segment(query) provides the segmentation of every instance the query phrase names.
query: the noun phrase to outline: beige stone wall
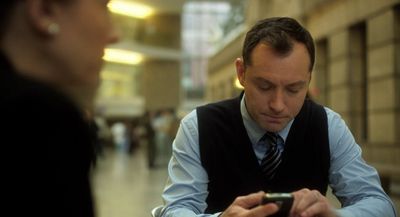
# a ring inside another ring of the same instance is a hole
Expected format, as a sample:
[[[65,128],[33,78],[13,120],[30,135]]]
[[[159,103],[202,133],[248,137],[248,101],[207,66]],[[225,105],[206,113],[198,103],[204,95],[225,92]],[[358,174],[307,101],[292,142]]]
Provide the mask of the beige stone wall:
[[[241,57],[241,51],[242,45],[244,38],[244,32],[242,32],[230,43],[214,55],[209,61],[208,70],[209,70],[207,83],[205,100],[208,102],[220,100],[228,98],[235,96],[239,94],[241,90],[234,87],[234,82],[236,78],[235,59]]]
[[[158,14],[155,16],[153,16],[139,23],[134,36],[135,40],[141,43],[149,45],[170,48],[176,49],[180,49],[181,43],[180,30],[181,32],[181,19],[180,15],[170,14]]]
[[[377,14],[390,9],[400,1],[396,0],[327,0],[322,4],[318,4],[310,7],[309,11],[304,15],[306,18],[306,26],[316,39],[325,37],[341,29],[344,29],[359,22],[365,21],[367,18],[375,16]]]
[[[399,97],[400,93],[399,80],[399,22],[399,7],[400,1],[390,0],[369,0],[365,1],[357,0],[332,0],[310,8],[304,16],[306,25],[317,41],[328,40],[328,82],[327,86],[328,94],[327,104],[343,116],[356,138],[363,147],[365,155],[368,161],[395,165],[399,165],[400,147],[399,138],[400,132],[399,123]],[[360,54],[354,53],[355,47],[359,41],[352,28],[361,23],[365,25],[365,65],[365,69],[360,69]],[[362,86],[362,78],[366,80],[366,87]],[[364,94],[367,99],[361,99]],[[361,73],[366,73],[364,78]]]
[[[143,67],[143,92],[145,100],[145,110],[155,110],[167,108],[177,108],[180,102],[180,63],[176,61],[158,60],[154,60],[145,63]]]
[[[327,40],[321,40],[316,43],[316,58],[313,72],[312,73],[312,77],[309,90],[311,95],[313,96],[313,99],[321,104],[328,104],[328,90],[327,88],[329,80],[328,75],[329,57]]]
[[[142,74],[143,84],[142,89],[145,105],[145,110],[155,110],[169,108],[178,108],[181,98],[181,86],[180,82],[181,78],[181,63],[179,59],[173,58],[167,59],[154,57],[146,60],[142,65]],[[180,35],[181,26],[180,15],[170,14],[157,14],[157,15],[145,20],[141,22],[134,36],[135,40],[140,43],[156,47],[171,49],[180,49],[181,44]]]
[[[207,89],[206,96],[209,97],[205,100],[210,101],[217,101],[228,98],[239,93],[241,91],[240,90],[234,87],[234,82],[236,78],[236,73],[234,64],[233,63],[225,65],[221,69],[220,67],[218,71],[211,76],[208,83],[207,84]]]
[[[369,117],[370,121],[368,127],[370,134],[370,143],[380,143],[400,148],[399,139],[399,123],[396,121],[399,114],[399,103],[398,99],[399,91],[399,69],[395,61],[400,51],[396,48],[399,43],[399,31],[394,28],[400,24],[398,18],[400,11],[393,9],[389,9],[368,19],[368,50],[367,54],[368,58],[368,103]],[[381,157],[377,157],[377,161]]]

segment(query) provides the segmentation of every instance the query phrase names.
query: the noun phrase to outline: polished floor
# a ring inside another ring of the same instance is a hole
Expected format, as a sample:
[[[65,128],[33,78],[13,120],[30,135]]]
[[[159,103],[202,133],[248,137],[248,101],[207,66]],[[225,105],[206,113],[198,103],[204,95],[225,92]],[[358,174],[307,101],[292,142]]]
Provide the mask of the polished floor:
[[[133,154],[129,154],[125,151],[121,150],[112,150],[110,149],[105,152],[103,157],[99,158],[98,162],[93,175],[93,184],[97,207],[97,217],[149,217],[151,209],[162,203],[161,195],[167,176],[166,166],[169,157],[167,153],[159,155],[154,169],[149,169],[147,165],[147,156],[145,145],[137,149]]]
[[[169,156],[165,151],[162,156],[158,156],[156,163],[156,168],[150,170],[147,165],[147,155],[145,145],[141,145],[134,153],[130,154],[122,150],[114,150],[110,149],[105,152],[103,157],[99,158],[97,165],[93,173],[93,184],[97,207],[97,217],[150,217],[150,213],[151,209],[158,205],[162,204],[161,194],[167,175],[166,167]],[[341,206],[329,191],[328,197],[336,208]],[[399,197],[395,197],[394,200],[398,210],[400,204]]]
[[[104,156],[99,159],[93,174],[93,180],[94,194],[96,199],[97,213],[97,217],[143,217],[150,216],[150,212],[153,207],[162,204],[161,194],[167,176],[166,167],[166,162],[158,163],[158,167],[151,169],[147,168],[146,150],[143,148],[138,148],[134,153],[129,154],[121,150],[107,150],[104,154]]]

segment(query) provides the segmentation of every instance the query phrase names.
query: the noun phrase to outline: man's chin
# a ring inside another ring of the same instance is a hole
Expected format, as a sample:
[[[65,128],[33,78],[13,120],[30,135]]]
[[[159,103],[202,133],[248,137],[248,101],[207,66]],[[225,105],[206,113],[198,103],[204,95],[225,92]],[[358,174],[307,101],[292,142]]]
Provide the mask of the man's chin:
[[[262,126],[263,128],[264,129],[269,132],[278,132],[282,130],[285,126],[285,123],[281,122],[273,121],[275,122],[264,122]]]

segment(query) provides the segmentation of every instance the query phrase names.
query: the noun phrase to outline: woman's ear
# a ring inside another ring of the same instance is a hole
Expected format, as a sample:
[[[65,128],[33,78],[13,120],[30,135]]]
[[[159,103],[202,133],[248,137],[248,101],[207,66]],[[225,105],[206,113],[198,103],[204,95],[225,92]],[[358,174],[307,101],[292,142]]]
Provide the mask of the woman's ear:
[[[56,3],[52,0],[25,0],[25,4],[27,13],[27,19],[29,23],[31,23],[32,28],[40,34],[46,36],[50,37],[58,34],[60,30],[60,27],[58,23],[56,18],[57,10]]]
[[[235,65],[236,69],[237,77],[241,85],[244,86],[245,78],[245,68],[243,60],[241,58],[237,58],[235,61]]]

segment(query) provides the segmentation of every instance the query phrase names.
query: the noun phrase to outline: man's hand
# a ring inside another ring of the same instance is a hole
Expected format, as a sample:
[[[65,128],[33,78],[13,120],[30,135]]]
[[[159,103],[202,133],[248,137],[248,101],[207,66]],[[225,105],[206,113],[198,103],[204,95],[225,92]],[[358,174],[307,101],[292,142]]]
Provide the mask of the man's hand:
[[[265,194],[264,192],[257,192],[259,193],[255,193],[244,196],[240,196],[236,198],[232,204],[222,213],[221,217],[265,217],[273,214],[277,212],[278,211],[278,207],[275,203],[271,203],[264,205],[259,205],[262,198]]]
[[[291,217],[316,217],[314,216],[323,217],[337,217],[334,210],[333,206],[331,205],[326,197],[320,194],[317,190],[302,189],[293,193],[294,197],[294,202],[290,214]]]

